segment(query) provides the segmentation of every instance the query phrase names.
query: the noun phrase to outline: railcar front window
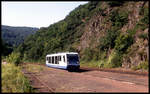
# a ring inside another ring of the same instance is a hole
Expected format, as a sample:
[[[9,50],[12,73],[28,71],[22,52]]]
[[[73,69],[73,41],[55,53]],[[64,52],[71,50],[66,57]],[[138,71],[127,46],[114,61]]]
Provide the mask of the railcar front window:
[[[69,63],[75,63],[79,62],[79,60],[78,55],[75,55],[67,54],[67,59]]]

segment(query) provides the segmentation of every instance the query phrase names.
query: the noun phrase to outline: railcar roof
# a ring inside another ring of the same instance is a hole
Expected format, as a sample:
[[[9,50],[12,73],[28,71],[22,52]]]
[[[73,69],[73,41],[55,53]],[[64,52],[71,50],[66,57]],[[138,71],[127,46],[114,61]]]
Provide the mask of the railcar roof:
[[[48,54],[46,56],[58,55],[71,54],[79,54],[76,52],[60,52],[60,53]]]

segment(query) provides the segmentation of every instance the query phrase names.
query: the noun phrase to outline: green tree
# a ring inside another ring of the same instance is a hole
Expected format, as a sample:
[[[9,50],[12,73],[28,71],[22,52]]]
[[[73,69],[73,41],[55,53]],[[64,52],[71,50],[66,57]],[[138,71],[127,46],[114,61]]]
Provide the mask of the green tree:
[[[120,6],[124,4],[124,1],[108,1],[108,3],[111,7]]]
[[[127,34],[120,34],[119,38],[118,36],[117,39],[115,41],[115,49],[118,53],[122,53],[126,51],[129,46],[133,44],[133,37],[131,35]]]
[[[128,22],[128,12],[124,12],[120,11],[120,13],[118,9],[114,11],[111,13],[109,20],[110,19],[112,21],[112,25],[120,28]]]
[[[119,35],[120,31],[112,30],[107,30],[106,35],[102,38],[100,38],[100,45],[99,46],[101,50],[106,50],[110,48],[114,48],[115,44],[115,40],[118,35]]]

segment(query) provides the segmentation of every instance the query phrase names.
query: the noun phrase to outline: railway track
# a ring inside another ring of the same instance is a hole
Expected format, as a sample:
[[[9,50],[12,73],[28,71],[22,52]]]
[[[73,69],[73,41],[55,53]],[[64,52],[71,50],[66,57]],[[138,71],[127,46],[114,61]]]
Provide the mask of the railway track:
[[[110,72],[119,73],[130,74],[142,76],[148,76],[149,73],[148,72],[136,71],[129,70],[117,69],[108,69],[96,68],[84,67],[80,67],[80,71],[79,69],[78,72],[87,71],[99,71]],[[37,65],[45,66],[45,64],[36,64]],[[31,64],[35,64],[36,63],[29,63]]]
[[[124,74],[120,74],[120,76],[115,77],[117,76],[106,75],[109,73],[107,72],[107,74],[106,74],[102,72],[97,72],[101,70],[99,69],[81,67],[79,71],[77,71],[75,72],[79,72],[79,74],[73,73],[73,75],[88,76],[92,78],[92,77],[95,78],[96,76],[97,80],[99,78],[106,79],[104,78],[114,81],[119,81],[121,83],[136,84],[134,85],[146,86],[147,88],[147,84],[146,84],[140,83],[144,80],[140,80],[140,78],[136,80],[136,78],[132,83],[132,78],[134,78],[135,76],[135,78],[139,76],[130,75],[132,76],[128,79],[121,78],[120,80],[120,77],[129,77],[127,76],[122,75]],[[50,92],[52,93],[57,92],[58,87],[57,89],[55,86],[55,84],[45,83],[49,80],[45,81],[47,80],[44,80],[45,79],[47,78],[42,78],[42,76],[43,73],[36,73],[29,72],[25,70],[26,68],[22,68],[24,69],[24,71],[23,71],[25,75],[27,75],[31,82],[32,80],[34,83],[38,83],[38,85],[36,84],[35,86],[32,82],[31,84],[33,85],[33,88],[39,88],[39,92]],[[31,64],[39,65],[43,67],[45,67],[45,65],[44,64],[40,64],[30,63]],[[61,70],[56,70],[58,74],[61,73]],[[95,74],[99,73],[102,75],[97,75]],[[54,84],[54,87],[51,87],[49,86],[53,86]],[[108,71],[109,70],[105,70],[103,71]],[[91,71],[92,72],[87,72],[87,71]],[[72,74],[71,72],[71,74],[69,73],[71,76]],[[43,80],[39,79],[41,78],[43,79]],[[111,73],[110,73],[108,74],[113,74]],[[112,72],[111,69],[110,71]],[[48,72],[43,72],[46,73]],[[28,62],[27,64],[29,64]],[[81,71],[81,75],[80,73]],[[142,74],[141,76],[143,76]],[[56,79],[58,79],[57,77]],[[145,83],[145,81],[143,82]],[[52,72],[53,74],[53,71]],[[138,82],[139,81],[141,82]],[[56,85],[57,87],[57,84]]]
[[[136,71],[129,70],[117,69],[105,69],[95,68],[81,67],[81,69],[94,70],[108,72],[112,72],[117,73],[130,74],[142,76],[148,76],[148,72]]]
[[[41,90],[37,90],[41,92],[42,91],[46,92],[44,91],[52,93],[54,92],[54,89],[50,88],[45,82],[40,80],[37,76],[38,75],[33,74],[35,73],[28,72],[24,69],[21,71],[31,80],[29,81],[34,81],[34,83],[36,83],[33,87],[32,85],[33,89],[39,89]],[[33,80],[30,79],[35,79]]]

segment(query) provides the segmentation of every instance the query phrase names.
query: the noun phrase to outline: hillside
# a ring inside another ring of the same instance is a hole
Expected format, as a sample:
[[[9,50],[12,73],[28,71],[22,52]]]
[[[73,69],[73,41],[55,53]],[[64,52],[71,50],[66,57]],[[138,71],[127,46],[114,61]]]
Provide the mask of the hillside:
[[[4,41],[8,44],[13,46],[17,46],[22,43],[23,43],[24,39],[28,36],[32,34],[35,34],[36,31],[40,29],[36,28],[28,27],[18,27],[10,26],[2,25],[1,27],[2,29],[1,34],[2,32],[2,37],[3,41]]]
[[[148,35],[149,27],[149,8],[148,1],[106,1],[95,1],[84,4],[86,5],[81,5],[69,13],[66,18],[54,24],[53,24],[46,28],[42,28],[35,34],[29,37],[17,48],[16,52],[22,53],[23,60],[43,60],[44,62],[46,54],[67,51],[75,51],[79,52],[80,56],[80,60],[85,62],[95,64],[93,63],[98,61],[97,66],[104,68],[112,68],[119,67],[137,69],[148,69],[148,43],[149,39]]]

